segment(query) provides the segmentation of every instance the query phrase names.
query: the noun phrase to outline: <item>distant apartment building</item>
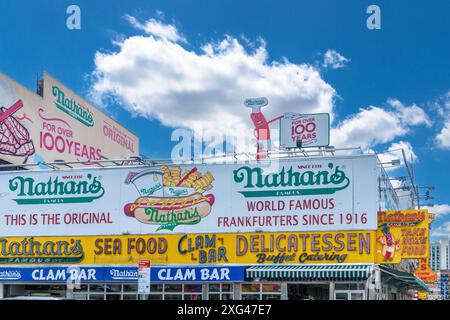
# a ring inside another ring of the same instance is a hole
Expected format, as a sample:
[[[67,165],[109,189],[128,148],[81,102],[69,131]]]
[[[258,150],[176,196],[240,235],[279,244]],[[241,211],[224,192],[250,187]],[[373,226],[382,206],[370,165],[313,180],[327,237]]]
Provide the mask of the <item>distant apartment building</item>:
[[[435,271],[446,270],[450,270],[450,240],[441,240],[437,242],[430,245],[430,262],[431,268]]]

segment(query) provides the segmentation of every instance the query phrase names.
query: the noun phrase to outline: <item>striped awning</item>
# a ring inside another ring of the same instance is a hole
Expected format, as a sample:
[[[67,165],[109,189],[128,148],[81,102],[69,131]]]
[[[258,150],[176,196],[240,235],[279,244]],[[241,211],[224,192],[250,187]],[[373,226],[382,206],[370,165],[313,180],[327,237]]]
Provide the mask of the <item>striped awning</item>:
[[[407,287],[410,289],[422,290],[427,292],[431,291],[430,290],[427,285],[421,280],[412,274],[402,271],[396,270],[387,266],[381,265],[380,264],[380,268],[382,277],[381,277],[383,282],[391,284],[395,284],[396,286],[400,286]]]
[[[252,279],[257,278],[263,280],[267,280],[298,281],[325,281],[334,280],[332,281],[347,280],[351,281],[366,280],[371,275],[374,265],[372,264],[340,264],[314,265],[310,264],[308,265],[261,265],[248,267],[246,270],[246,277]]]

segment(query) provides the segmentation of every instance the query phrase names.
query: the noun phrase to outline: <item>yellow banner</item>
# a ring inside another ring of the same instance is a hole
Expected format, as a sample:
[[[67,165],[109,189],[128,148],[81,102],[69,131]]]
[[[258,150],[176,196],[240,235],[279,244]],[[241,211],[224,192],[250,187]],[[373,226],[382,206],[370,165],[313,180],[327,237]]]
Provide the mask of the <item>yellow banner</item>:
[[[412,259],[427,258],[429,249],[429,219],[427,210],[407,210],[403,211],[386,211],[378,212],[377,248],[376,249],[377,255],[376,259],[377,263],[387,264],[400,263],[401,259]]]
[[[0,264],[6,265],[17,264],[59,264],[118,265],[137,264],[140,259],[149,259],[154,264],[296,264],[327,263],[331,264],[340,263],[371,263],[375,262],[376,231],[344,231],[335,232],[258,233],[220,234],[204,234],[144,235],[59,237],[9,238],[0,238]]]

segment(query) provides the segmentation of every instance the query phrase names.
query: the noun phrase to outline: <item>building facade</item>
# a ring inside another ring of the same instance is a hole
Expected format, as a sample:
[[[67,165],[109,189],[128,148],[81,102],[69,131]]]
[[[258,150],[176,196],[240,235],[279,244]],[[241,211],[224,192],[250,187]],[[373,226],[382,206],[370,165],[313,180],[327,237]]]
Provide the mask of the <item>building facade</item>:
[[[446,270],[450,270],[450,240],[440,240],[430,245],[431,250],[430,253],[430,262],[431,268],[435,271]]]
[[[381,187],[376,155],[276,159],[269,175],[261,175],[265,163],[251,162],[214,165],[208,164],[169,165],[161,164],[59,170],[11,171],[1,173],[0,188],[10,191],[1,200],[6,211],[0,214],[0,219],[6,222],[0,238],[0,280],[3,296],[49,294],[79,299],[199,299],[282,300],[290,299],[317,300],[413,299],[413,291],[426,287],[417,278],[401,269],[402,258],[411,258],[407,251],[428,252],[428,247],[412,247],[402,253],[384,239],[400,239],[394,227],[389,231],[379,229],[380,220],[386,226],[416,219],[428,227],[425,212],[377,211],[381,201],[392,206],[396,203],[388,189]],[[142,260],[151,260],[150,293],[142,295],[138,291],[138,263]]]
[[[409,199],[400,201],[376,154],[340,154],[338,149],[321,149],[310,155],[306,152],[257,161],[250,160],[225,163],[181,163],[144,161],[138,157],[139,138],[48,74],[39,84],[37,95],[0,73],[0,105],[4,106],[0,119],[3,138],[0,148],[0,175],[1,204],[0,223],[0,297],[31,295],[50,295],[86,300],[160,299],[165,300],[328,300],[413,299],[415,290],[426,290],[426,286],[412,274],[410,259],[424,258],[428,253],[428,219],[426,211],[404,212],[398,210],[412,207]],[[150,264],[150,292],[139,292],[139,265],[143,261]],[[399,225],[412,230],[402,249]]]

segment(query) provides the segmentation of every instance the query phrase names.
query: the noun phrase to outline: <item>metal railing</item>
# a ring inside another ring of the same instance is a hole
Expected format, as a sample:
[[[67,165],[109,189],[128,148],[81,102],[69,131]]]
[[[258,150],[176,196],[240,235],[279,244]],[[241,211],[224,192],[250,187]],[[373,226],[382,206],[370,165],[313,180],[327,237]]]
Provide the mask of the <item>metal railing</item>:
[[[345,152],[349,155],[365,154],[360,147],[350,147],[346,148],[331,148],[309,149],[278,151],[272,151],[261,153],[267,156],[267,159],[262,159],[256,160],[257,153],[246,152],[236,153],[226,153],[219,155],[206,156],[198,158],[193,158],[177,159],[177,162],[170,159],[152,159],[145,157],[136,157],[112,159],[74,161],[66,161],[58,160],[51,162],[43,162],[19,164],[0,164],[0,171],[12,171],[32,169],[43,169],[43,167],[53,170],[70,169],[78,169],[81,167],[100,167],[105,168],[129,166],[148,166],[165,165],[174,163],[179,164],[207,164],[209,160],[211,163],[218,162],[229,163],[250,162],[248,161],[257,162],[271,161],[279,159],[305,158],[331,156],[334,157]]]

